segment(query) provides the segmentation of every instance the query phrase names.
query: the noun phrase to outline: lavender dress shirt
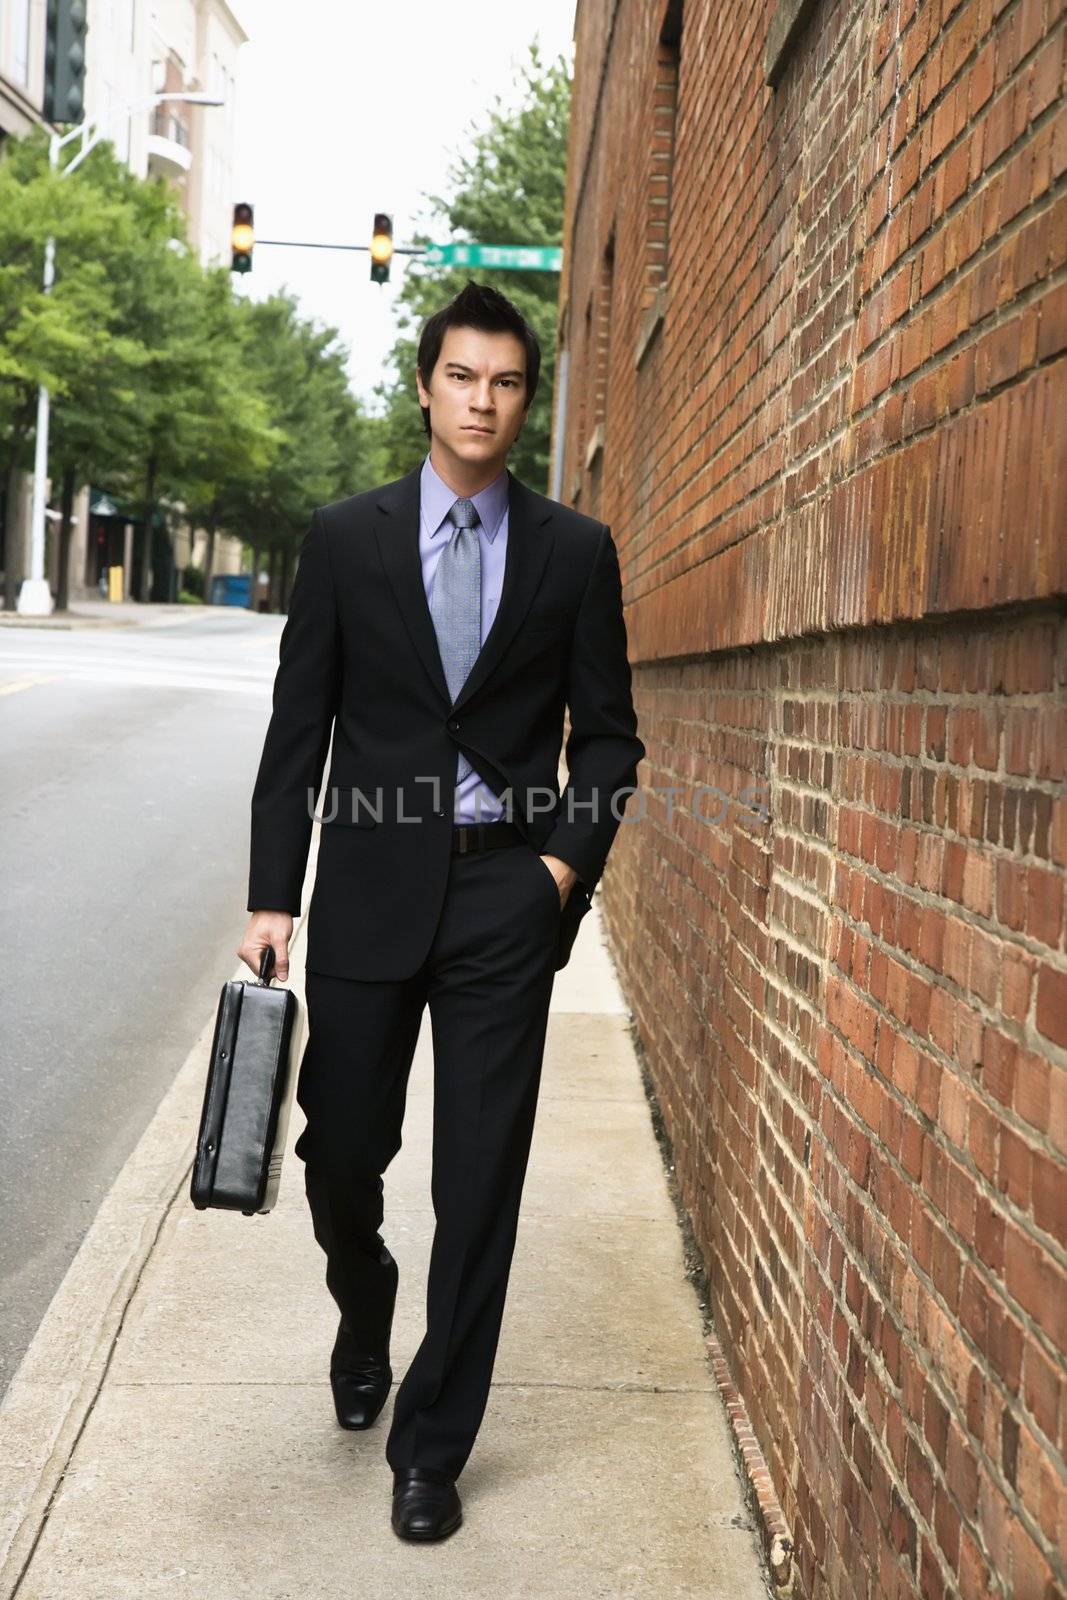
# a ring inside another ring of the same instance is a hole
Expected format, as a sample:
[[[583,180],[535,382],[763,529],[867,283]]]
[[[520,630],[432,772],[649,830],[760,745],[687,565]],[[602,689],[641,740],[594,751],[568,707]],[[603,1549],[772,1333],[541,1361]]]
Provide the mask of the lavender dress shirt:
[[[481,561],[481,617],[480,644],[484,642],[495,616],[502,589],[508,533],[508,482],[505,469],[488,485],[471,498],[478,512]],[[420,523],[419,546],[424,589],[429,603],[437,564],[455,529],[447,514],[459,496],[438,476],[427,453],[420,476]],[[456,783],[454,793],[454,820],[457,824],[494,821],[504,815],[503,804],[473,769],[464,779]]]

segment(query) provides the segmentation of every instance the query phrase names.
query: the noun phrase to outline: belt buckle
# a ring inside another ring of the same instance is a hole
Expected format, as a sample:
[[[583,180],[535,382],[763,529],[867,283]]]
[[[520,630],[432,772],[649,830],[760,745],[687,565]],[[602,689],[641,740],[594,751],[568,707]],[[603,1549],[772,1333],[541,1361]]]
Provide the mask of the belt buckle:
[[[466,826],[461,826],[458,838],[458,849],[457,853],[461,855],[468,853],[471,847],[469,833]]]

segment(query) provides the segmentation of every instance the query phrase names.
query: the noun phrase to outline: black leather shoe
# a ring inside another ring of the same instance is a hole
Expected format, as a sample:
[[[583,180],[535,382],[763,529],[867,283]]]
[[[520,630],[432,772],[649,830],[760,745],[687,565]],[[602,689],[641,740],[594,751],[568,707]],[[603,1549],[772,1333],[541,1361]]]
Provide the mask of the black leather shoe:
[[[393,1377],[387,1354],[362,1352],[342,1319],[330,1360],[330,1380],[338,1423],[343,1429],[358,1430],[369,1428],[379,1415],[389,1394]]]
[[[391,1520],[393,1529],[400,1537],[411,1540],[433,1540],[443,1538],[455,1531],[462,1522],[461,1501],[453,1478],[436,1469],[413,1466],[394,1470],[392,1510]]]

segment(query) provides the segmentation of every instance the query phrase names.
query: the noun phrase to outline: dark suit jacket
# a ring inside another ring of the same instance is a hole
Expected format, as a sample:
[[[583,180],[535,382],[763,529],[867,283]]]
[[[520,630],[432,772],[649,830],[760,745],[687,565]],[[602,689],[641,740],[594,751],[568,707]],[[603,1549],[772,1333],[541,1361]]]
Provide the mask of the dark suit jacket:
[[[280,648],[271,715],[252,797],[249,908],[299,913],[313,819],[332,728],[333,749],[308,926],[308,969],[361,980],[401,979],[414,973],[426,957],[439,919],[449,871],[457,747],[510,810],[511,819],[538,852],[558,855],[579,873],[561,913],[557,970],[565,964],[626,806],[645,747],[637,736],[617,552],[608,526],[536,493],[509,473],[509,529],[501,601],[477,660],[455,703],[451,703],[423,585],[419,552],[420,466],[391,484],[316,509],[304,538]],[[569,707],[568,782],[561,799],[557,777],[565,704]]]

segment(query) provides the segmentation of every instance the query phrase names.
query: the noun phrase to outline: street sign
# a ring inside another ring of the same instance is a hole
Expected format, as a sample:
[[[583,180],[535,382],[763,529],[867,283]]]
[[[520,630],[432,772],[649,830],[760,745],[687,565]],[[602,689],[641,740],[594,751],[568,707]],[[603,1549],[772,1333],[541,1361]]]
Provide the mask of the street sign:
[[[561,271],[562,248],[558,246],[495,245],[458,242],[442,245],[429,246],[422,253],[422,260],[434,264],[518,270]]]

